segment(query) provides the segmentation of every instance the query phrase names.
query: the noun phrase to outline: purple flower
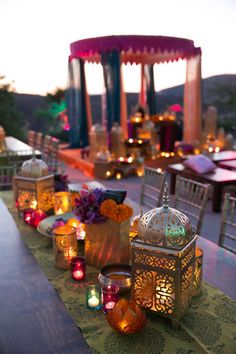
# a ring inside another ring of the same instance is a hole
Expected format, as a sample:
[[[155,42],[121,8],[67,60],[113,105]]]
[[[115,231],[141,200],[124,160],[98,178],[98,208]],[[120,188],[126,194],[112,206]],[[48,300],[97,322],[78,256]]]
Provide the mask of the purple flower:
[[[75,199],[75,205],[76,205],[73,211],[74,213],[82,223],[87,224],[97,224],[104,223],[107,219],[107,218],[101,215],[100,212],[100,206],[102,202],[104,199],[104,192],[102,189],[96,188],[92,190],[84,189],[83,188],[80,192],[80,198]]]

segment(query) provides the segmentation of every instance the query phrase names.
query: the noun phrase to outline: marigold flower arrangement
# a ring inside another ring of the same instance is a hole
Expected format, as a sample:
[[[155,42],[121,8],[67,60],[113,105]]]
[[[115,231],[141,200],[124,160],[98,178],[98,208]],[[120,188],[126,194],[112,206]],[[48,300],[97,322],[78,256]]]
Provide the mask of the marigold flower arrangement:
[[[100,213],[104,216],[113,220],[120,223],[126,220],[131,217],[133,213],[133,209],[127,205],[125,204],[117,204],[114,200],[110,199],[109,199],[102,201],[100,208]]]
[[[132,208],[125,204],[118,204],[112,199],[106,199],[106,191],[99,188],[96,188],[91,190],[84,184],[78,198],[75,198],[74,202],[75,206],[73,210],[74,214],[77,216],[78,220],[85,224],[100,224],[105,222],[108,218],[120,223],[126,220],[132,216],[133,212]]]

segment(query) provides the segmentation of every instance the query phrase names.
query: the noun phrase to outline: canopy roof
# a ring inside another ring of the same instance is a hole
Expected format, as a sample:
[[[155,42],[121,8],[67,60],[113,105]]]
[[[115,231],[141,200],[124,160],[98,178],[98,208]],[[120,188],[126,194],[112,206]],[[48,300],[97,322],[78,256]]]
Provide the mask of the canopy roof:
[[[201,48],[194,46],[194,42],[191,40],[180,38],[161,36],[124,35],[118,36],[111,36],[91,38],[77,41],[70,44],[70,48],[71,52],[70,59],[77,58],[82,58],[86,61],[100,63],[101,61],[101,52],[109,52],[115,50],[121,52],[121,62],[125,64],[129,63],[142,64],[152,64],[173,61],[181,59],[185,59],[198,54],[201,53]]]

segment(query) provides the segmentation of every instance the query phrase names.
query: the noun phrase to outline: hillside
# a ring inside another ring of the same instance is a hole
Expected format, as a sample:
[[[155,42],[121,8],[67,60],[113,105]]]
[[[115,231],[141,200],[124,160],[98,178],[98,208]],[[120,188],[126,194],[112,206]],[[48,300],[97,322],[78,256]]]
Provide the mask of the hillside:
[[[220,123],[222,124],[222,120],[234,120],[236,126],[236,75],[217,75],[202,80],[202,95],[203,111],[210,105],[215,105],[218,110]],[[45,97],[39,95],[15,94],[16,104],[18,108],[24,115],[27,123],[27,127],[36,130],[42,130],[47,127],[46,121],[42,122],[42,118],[37,117],[37,111],[46,108]],[[164,111],[172,104],[178,103],[183,105],[183,85],[180,85],[157,92],[156,95],[157,109],[159,113]],[[101,95],[91,95],[91,102],[92,114],[94,123],[100,121],[101,117]],[[127,93],[127,100],[128,114],[130,115],[133,109],[136,105],[138,101],[138,93]]]

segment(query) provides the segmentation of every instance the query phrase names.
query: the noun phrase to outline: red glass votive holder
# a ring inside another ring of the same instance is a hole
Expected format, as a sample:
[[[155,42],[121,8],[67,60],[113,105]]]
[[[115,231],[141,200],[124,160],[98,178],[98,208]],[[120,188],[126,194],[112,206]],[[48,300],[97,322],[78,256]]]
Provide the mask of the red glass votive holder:
[[[119,291],[119,287],[115,285],[108,285],[102,287],[102,304],[103,312],[106,313],[110,310],[115,306],[119,299],[118,295]]]
[[[86,261],[85,257],[80,256],[78,257],[73,257],[70,262],[71,274],[73,279],[76,280],[83,280],[85,279],[86,271]]]

